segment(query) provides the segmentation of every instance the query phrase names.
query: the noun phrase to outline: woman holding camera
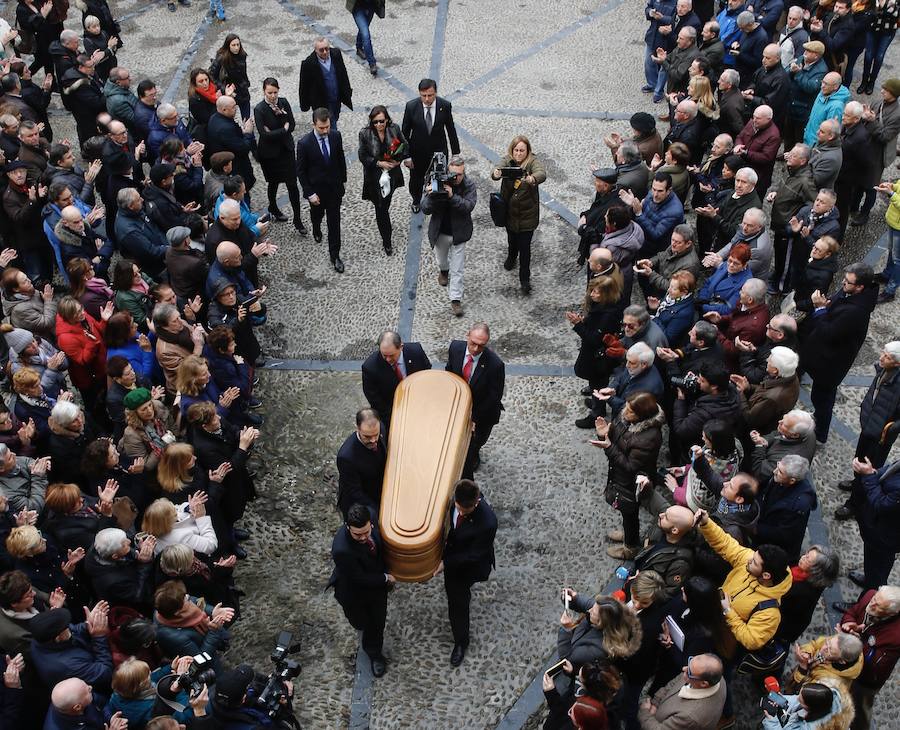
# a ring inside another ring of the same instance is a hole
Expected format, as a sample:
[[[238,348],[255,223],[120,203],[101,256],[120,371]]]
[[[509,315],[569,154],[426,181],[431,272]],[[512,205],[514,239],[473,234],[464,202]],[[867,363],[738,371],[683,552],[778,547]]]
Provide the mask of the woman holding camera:
[[[506,224],[508,252],[503,268],[513,270],[519,258],[519,277],[522,293],[528,295],[531,291],[530,277],[531,247],[532,239],[539,222],[540,206],[538,186],[546,180],[546,171],[534,155],[530,142],[525,136],[519,135],[512,140],[506,154],[492,172],[492,180],[502,180],[500,193],[506,204]]]
[[[375,105],[369,113],[369,124],[359,131],[358,157],[363,167],[364,176],[362,194],[362,199],[371,201],[374,207],[377,226],[382,239],[383,249],[388,256],[392,255],[392,227],[389,210],[394,190],[404,185],[404,180],[400,164],[402,160],[409,158],[409,145],[398,125],[392,121],[384,105]],[[382,186],[381,178],[386,173],[388,177],[387,184]]]

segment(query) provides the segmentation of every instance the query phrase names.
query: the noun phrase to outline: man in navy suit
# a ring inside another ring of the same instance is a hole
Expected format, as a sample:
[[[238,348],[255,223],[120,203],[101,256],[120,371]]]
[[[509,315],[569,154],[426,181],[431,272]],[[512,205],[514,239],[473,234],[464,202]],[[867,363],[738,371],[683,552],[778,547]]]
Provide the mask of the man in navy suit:
[[[439,152],[448,155],[448,136],[450,149],[454,155],[460,154],[460,146],[452,115],[452,103],[436,95],[436,81],[426,78],[420,81],[418,86],[419,98],[411,100],[406,104],[402,125],[402,133],[409,142],[410,156],[404,163],[410,169],[409,188],[412,199],[412,209],[414,214],[419,212],[425,177],[434,153]]]
[[[386,660],[382,651],[388,592],[393,586],[396,578],[386,571],[383,555],[383,543],[373,515],[363,504],[354,504],[349,508],[345,524],[340,527],[333,540],[332,547],[332,557],[335,567],[328,585],[335,588],[335,597],[341,606],[351,626],[362,631],[362,647],[370,659],[374,677],[382,677],[386,670]]]
[[[454,643],[450,661],[453,666],[458,666],[463,660],[469,641],[471,588],[474,583],[486,581],[495,565],[493,544],[498,525],[495,513],[474,482],[468,479],[461,479],[455,485],[449,532],[445,544],[442,559],[433,575],[444,574],[449,616]]]
[[[340,208],[347,178],[347,172],[341,134],[331,128],[331,115],[327,108],[317,108],[313,114],[313,130],[301,138],[297,143],[296,155],[297,175],[305,197],[309,201],[313,235],[316,242],[322,242],[321,221],[327,216],[329,255],[334,268],[339,274],[344,272],[344,265],[340,257],[341,236],[340,231]]]
[[[480,449],[487,441],[495,424],[499,422],[505,381],[505,364],[494,352],[487,348],[490,338],[489,326],[482,321],[471,326],[464,341],[458,340],[451,341],[445,369],[458,375],[468,382],[472,393],[472,419],[474,427],[462,475],[465,479],[471,479],[480,462]]]
[[[420,344],[415,342],[403,343],[399,334],[395,331],[387,330],[381,333],[378,343],[379,350],[371,354],[362,364],[362,387],[370,406],[378,412],[385,426],[385,430],[389,430],[395,389],[401,380],[418,371],[431,369],[431,363]]]
[[[378,413],[372,409],[366,408],[356,412],[356,430],[348,436],[337,453],[336,462],[338,470],[338,507],[345,518],[351,505],[359,503],[371,508],[376,516],[379,512],[382,485],[387,452],[385,439]]]

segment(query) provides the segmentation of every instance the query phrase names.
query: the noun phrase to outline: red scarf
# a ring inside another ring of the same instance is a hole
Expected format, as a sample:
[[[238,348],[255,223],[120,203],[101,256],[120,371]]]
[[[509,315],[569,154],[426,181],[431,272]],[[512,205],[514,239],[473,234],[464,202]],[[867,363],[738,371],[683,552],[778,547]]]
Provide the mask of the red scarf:
[[[211,103],[215,104],[220,94],[214,83],[210,82],[206,89],[202,89],[199,87],[194,87],[197,94]]]
[[[790,568],[792,576],[794,582],[800,582],[805,581],[809,577],[809,573],[801,569],[798,565]]]

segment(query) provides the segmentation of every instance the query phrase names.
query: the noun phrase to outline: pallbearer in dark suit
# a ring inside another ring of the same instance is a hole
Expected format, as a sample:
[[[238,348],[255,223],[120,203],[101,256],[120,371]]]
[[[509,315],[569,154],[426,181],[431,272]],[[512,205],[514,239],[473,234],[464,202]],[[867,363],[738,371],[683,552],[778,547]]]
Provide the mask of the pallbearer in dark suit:
[[[403,343],[399,334],[394,331],[388,330],[381,333],[378,343],[379,350],[371,354],[362,364],[362,385],[365,396],[372,408],[378,412],[387,431],[389,428],[395,390],[401,381],[415,372],[431,369],[431,363],[420,344],[415,342]]]
[[[338,507],[346,519],[351,504],[360,503],[372,509],[374,514],[378,516],[386,456],[386,443],[378,413],[372,409],[362,409],[356,415],[356,429],[345,441],[339,449],[336,459],[339,477],[338,494]]]
[[[297,143],[296,155],[297,175],[305,198],[309,201],[313,235],[316,242],[322,242],[321,221],[327,216],[329,255],[335,270],[339,273],[344,273],[344,265],[340,257],[341,238],[340,225],[340,208],[345,189],[347,175],[346,162],[340,133],[331,129],[331,114],[326,108],[319,108],[314,111],[313,130],[301,138]]]
[[[462,661],[469,642],[471,588],[474,583],[486,581],[495,565],[493,544],[498,525],[495,513],[474,482],[467,479],[460,479],[455,486],[450,527],[444,549],[442,560],[435,571],[434,576],[443,572],[448,603],[449,617],[454,640],[450,661],[453,666],[458,666]]]
[[[471,479],[480,462],[480,449],[487,441],[495,424],[499,422],[505,381],[505,364],[493,351],[487,348],[490,338],[489,326],[482,322],[471,325],[465,341],[455,340],[450,343],[447,363],[445,369],[462,377],[469,383],[472,395],[472,418],[474,429],[462,474],[463,478]]]
[[[386,669],[386,660],[382,651],[384,627],[386,617],[387,593],[395,582],[395,578],[386,570],[383,557],[383,544],[374,515],[363,504],[352,504],[349,509],[346,520],[334,537],[332,547],[332,557],[335,567],[328,585],[334,587],[336,597],[352,627],[362,631],[362,645],[371,662],[374,677],[382,677]]]
[[[414,214],[419,211],[425,177],[435,151],[448,155],[448,136],[450,149],[454,155],[459,154],[460,146],[452,115],[452,103],[436,95],[436,81],[427,78],[421,80],[418,86],[419,98],[409,101],[406,105],[401,129],[403,136],[409,141],[411,157],[403,163],[410,169],[409,188],[412,199],[412,207]]]

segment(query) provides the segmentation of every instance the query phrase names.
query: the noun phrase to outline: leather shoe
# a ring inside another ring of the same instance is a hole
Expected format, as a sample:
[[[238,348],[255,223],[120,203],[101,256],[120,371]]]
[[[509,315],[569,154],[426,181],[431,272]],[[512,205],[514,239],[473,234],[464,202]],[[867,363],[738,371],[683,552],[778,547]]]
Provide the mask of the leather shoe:
[[[313,235],[315,242],[321,242],[323,239],[323,235],[321,229],[314,226],[313,229]]]
[[[344,265],[340,257],[335,257],[332,263],[333,263],[334,270],[338,273],[344,273],[345,269]]]
[[[860,570],[851,570],[848,575],[849,580],[861,588],[866,588],[866,578],[864,572]]]
[[[576,427],[584,429],[590,429],[595,428],[596,420],[592,413],[588,415],[575,421]]]
[[[234,538],[239,541],[247,541],[250,537],[250,532],[245,529],[241,528],[234,528],[233,532],[234,534]]]
[[[617,544],[606,548],[607,555],[615,559],[622,560],[630,560],[637,554],[637,549],[629,547],[623,544]]]
[[[842,491],[848,492],[852,491],[853,483],[852,479],[840,481],[837,485],[838,489]]]
[[[464,658],[466,649],[466,643],[456,643],[451,653],[450,662],[452,666],[457,667],[461,664]]]
[[[584,396],[591,396],[592,394],[592,387],[589,385],[581,389],[580,394]]]
[[[232,550],[232,552],[236,557],[237,559],[242,560],[246,559],[248,557],[248,553],[239,545],[235,545]]]
[[[520,287],[522,293],[527,296],[531,294],[532,288],[530,282],[523,282]]]
[[[387,256],[392,256],[393,252],[392,244],[388,243],[389,244],[383,244],[383,248]]]
[[[505,260],[503,265],[504,269],[508,271],[512,270],[515,266],[516,262],[516,258],[512,256],[507,256],[506,260]]]
[[[843,521],[848,520],[854,517],[853,511],[849,506],[843,505],[837,509],[834,514],[834,518],[839,521]]]
[[[464,310],[460,301],[458,300],[452,300],[450,303],[451,312],[457,317],[462,317],[464,314]]]
[[[288,218],[280,209],[276,208],[275,209],[269,208],[268,211],[276,222],[287,222]]]
[[[441,270],[439,273],[437,281],[438,281],[439,286],[448,286],[449,280],[449,271],[445,271]]]
[[[302,221],[298,216],[293,219],[293,225],[298,232],[302,235],[307,235],[308,231]]]
[[[613,542],[624,542],[624,531],[620,529],[614,529],[607,532],[606,538]]]
[[[371,659],[371,667],[374,678],[381,678],[386,672],[386,660],[382,655]]]
[[[831,605],[834,610],[841,613],[841,614],[845,613],[855,605],[851,602],[833,602]]]
[[[415,203],[411,203],[411,213],[416,214],[420,212],[420,205]]]

